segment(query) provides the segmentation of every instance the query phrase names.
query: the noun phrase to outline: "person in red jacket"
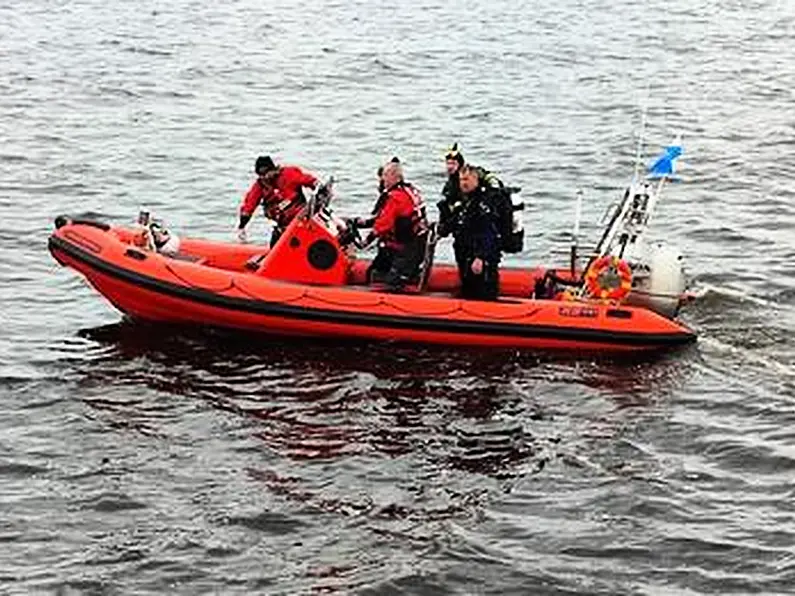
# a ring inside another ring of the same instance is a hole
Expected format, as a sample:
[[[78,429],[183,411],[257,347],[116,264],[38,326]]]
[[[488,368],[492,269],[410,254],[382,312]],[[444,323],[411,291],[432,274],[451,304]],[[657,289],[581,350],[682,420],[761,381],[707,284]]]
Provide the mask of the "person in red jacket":
[[[275,223],[269,246],[274,246],[283,232],[289,224],[302,210],[307,203],[302,188],[316,188],[318,182],[316,177],[295,166],[277,166],[269,156],[259,156],[255,163],[255,172],[258,176],[243,199],[239,212],[238,238],[244,243],[247,238],[245,228],[259,204],[262,203],[266,217]]]
[[[377,214],[370,218],[358,218],[354,221],[360,227],[373,227],[365,242],[366,246],[378,239],[379,249],[368,271],[368,281],[383,280],[391,291],[398,291],[415,276],[422,260],[428,226],[423,199],[417,189],[405,181],[401,162],[394,159],[383,166],[381,177],[384,187],[383,194],[379,197]]]

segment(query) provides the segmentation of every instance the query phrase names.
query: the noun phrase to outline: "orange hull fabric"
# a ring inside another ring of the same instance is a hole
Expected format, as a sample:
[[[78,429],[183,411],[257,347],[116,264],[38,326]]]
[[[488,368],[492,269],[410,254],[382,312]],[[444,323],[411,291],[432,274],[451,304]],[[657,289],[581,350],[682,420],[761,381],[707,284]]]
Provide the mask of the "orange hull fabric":
[[[131,246],[132,231],[96,224],[69,223],[54,232],[49,241],[50,252],[62,264],[78,271],[121,312],[138,319],[201,326],[212,326],[278,335],[325,337],[541,350],[585,350],[610,351],[653,350],[691,342],[696,336],[688,328],[644,308],[521,298],[530,295],[541,270],[511,268],[501,272],[501,300],[492,302],[464,300],[449,295],[459,284],[454,266],[435,265],[427,285],[428,294],[390,294],[362,285],[366,261],[353,261],[349,274],[349,286],[316,286],[271,280],[246,269],[246,262],[267,252],[262,247],[187,240],[182,241],[180,258],[170,258]]]

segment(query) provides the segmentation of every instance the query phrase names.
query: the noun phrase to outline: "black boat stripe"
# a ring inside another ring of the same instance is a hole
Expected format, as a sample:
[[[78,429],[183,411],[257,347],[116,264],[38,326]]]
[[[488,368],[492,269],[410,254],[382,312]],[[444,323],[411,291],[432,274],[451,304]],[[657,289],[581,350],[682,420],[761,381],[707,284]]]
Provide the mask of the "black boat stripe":
[[[684,332],[655,334],[557,327],[549,325],[527,325],[498,322],[462,321],[421,317],[398,316],[317,309],[251,299],[223,296],[204,290],[185,287],[145,276],[108,262],[56,236],[50,236],[49,243],[50,252],[58,250],[108,275],[151,290],[179,298],[188,299],[207,305],[257,314],[331,323],[423,331],[493,335],[630,345],[660,346],[685,344],[695,340],[695,334]]]

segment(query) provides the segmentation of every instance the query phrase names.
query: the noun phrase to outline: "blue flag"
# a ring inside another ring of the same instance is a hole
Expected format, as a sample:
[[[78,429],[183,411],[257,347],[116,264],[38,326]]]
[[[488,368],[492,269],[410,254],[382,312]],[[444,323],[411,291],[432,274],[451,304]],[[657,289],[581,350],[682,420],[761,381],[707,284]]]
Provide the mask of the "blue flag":
[[[647,179],[657,179],[665,177],[672,177],[675,170],[675,160],[682,155],[683,151],[682,145],[677,144],[666,146],[663,153],[658,156],[649,166]]]

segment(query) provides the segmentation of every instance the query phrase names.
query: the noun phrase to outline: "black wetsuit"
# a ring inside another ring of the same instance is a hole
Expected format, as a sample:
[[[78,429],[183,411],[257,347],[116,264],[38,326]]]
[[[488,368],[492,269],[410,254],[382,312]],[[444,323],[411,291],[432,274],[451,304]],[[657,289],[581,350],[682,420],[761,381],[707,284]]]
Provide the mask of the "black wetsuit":
[[[451,215],[448,221],[454,240],[453,246],[461,282],[462,297],[488,300],[497,298],[499,289],[499,263],[501,259],[500,240],[498,228],[498,217],[495,207],[497,189],[481,186],[468,195],[463,195],[460,205]],[[476,258],[483,262],[482,271],[476,275],[472,270],[472,264]]]

